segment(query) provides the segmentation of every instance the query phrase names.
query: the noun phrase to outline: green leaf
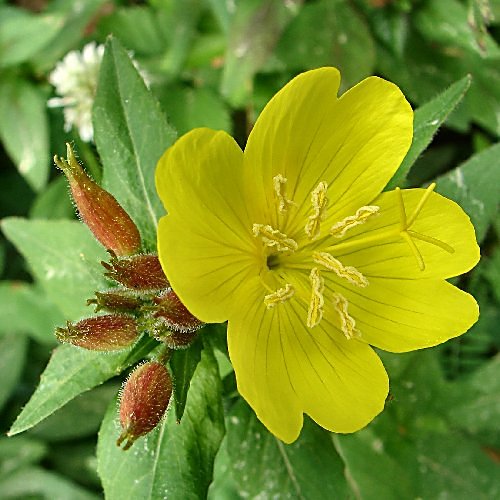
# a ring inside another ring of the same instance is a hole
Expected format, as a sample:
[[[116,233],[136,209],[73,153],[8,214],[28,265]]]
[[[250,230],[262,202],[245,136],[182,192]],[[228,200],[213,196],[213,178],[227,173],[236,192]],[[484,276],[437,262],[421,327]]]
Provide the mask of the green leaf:
[[[300,12],[285,30],[276,48],[276,56],[289,70],[298,71],[329,65],[336,66],[342,72],[342,89],[346,89],[373,72],[375,61],[375,50],[372,38],[364,20],[350,4],[341,0],[323,0],[318,2],[304,5]]]
[[[496,144],[486,149],[481,151],[459,166],[436,180],[437,184],[436,191],[443,195],[456,201],[465,211],[469,215],[476,230],[476,235],[479,242],[483,240],[490,224],[497,218],[500,199],[500,191],[498,187],[500,183],[500,144]]]
[[[0,479],[0,497],[5,499],[10,498],[44,498],[52,500],[99,500],[98,496],[87,491],[80,486],[56,474],[40,468],[31,466],[17,471],[7,477]]]
[[[25,337],[17,335],[5,335],[0,337],[0,380],[2,381],[0,385],[0,410],[6,402],[19,381],[25,362],[27,351],[28,343]]]
[[[64,318],[60,312],[38,287],[27,283],[2,281],[0,285],[0,335],[13,333],[30,335],[33,339],[40,343],[51,345],[55,344],[54,328],[63,322]]]
[[[0,83],[0,137],[7,151],[21,174],[35,191],[40,190],[46,183],[48,177],[49,163],[49,152],[48,123],[46,111],[46,97],[37,87],[20,78],[1,78]]]
[[[132,350],[116,353],[98,353],[77,348],[70,345],[63,345],[55,349],[47,366],[41,377],[40,384],[10,429],[9,435],[14,435],[24,431],[36,425],[75,397],[117,375],[130,365],[143,358],[152,348],[157,343],[146,337],[138,342]]]
[[[37,219],[73,219],[75,210],[68,192],[68,184],[65,176],[59,176],[50,183],[43,191],[39,193],[30,209],[30,218]]]
[[[170,360],[170,367],[172,371],[175,390],[174,395],[176,419],[180,422],[184,412],[191,381],[201,357],[202,348],[202,344],[199,338],[187,349],[183,349],[174,351]]]
[[[469,88],[471,83],[471,77],[467,76],[452,85],[446,90],[433,99],[417,109],[414,115],[414,132],[413,141],[409,151],[395,174],[385,189],[390,190],[398,186],[402,187],[411,168],[419,156],[427,147],[440,127],[451,113],[461,101]]]
[[[137,441],[130,450],[125,452],[116,446],[116,440],[121,432],[117,417],[117,408],[113,402],[110,406],[100,429],[97,453],[98,457],[98,471],[102,480],[107,500],[120,500],[124,498],[187,500],[205,498],[212,478],[214,460],[224,433],[223,409],[221,402],[221,385],[216,361],[209,346],[205,345],[200,362],[197,367],[191,383],[184,415],[180,424],[176,423],[175,413],[170,409],[166,417],[153,432]]]
[[[156,249],[156,233],[157,219],[165,212],[156,193],[154,182],[154,173],[157,161],[165,150],[174,140],[175,134],[162,113],[158,103],[147,89],[125,50],[116,39],[110,38],[106,45],[106,49],[101,66],[98,87],[94,105],[93,118],[96,145],[103,163],[103,186],[113,194],[136,223],[142,235],[144,244],[148,250]]]
[[[76,221],[62,221],[28,220],[20,218],[5,218],[1,224],[1,228],[8,239],[13,243],[28,262],[35,277],[45,290],[49,299],[56,304],[67,319],[77,319],[91,312],[85,304],[85,300],[93,296],[96,290],[107,288],[103,275],[101,260],[107,260],[108,256],[105,251],[95,240],[86,226]]]
[[[0,477],[6,476],[11,474],[16,470],[29,464],[33,464],[38,462],[47,454],[47,446],[42,442],[35,439],[29,438],[22,436],[10,437],[12,438],[0,437]]]
[[[62,24],[62,20],[61,16],[54,14],[33,14],[23,9],[8,7],[0,7],[0,67],[5,67],[15,65],[23,62],[27,60],[49,43],[60,28]]]
[[[335,449],[328,433],[306,418],[299,440],[290,445],[286,445],[273,436],[258,420],[254,413],[241,399],[233,408],[227,420],[227,448],[231,461],[231,472],[241,498],[266,498],[280,497],[289,498],[348,498],[347,483],[343,473],[343,464]]]

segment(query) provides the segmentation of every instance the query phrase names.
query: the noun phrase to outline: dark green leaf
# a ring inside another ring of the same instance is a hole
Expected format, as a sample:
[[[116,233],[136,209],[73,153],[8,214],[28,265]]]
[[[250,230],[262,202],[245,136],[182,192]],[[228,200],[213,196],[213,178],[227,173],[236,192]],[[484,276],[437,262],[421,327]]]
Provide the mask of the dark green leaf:
[[[290,445],[286,445],[273,436],[258,420],[254,413],[243,401],[239,401],[232,409],[227,421],[227,448],[231,461],[231,471],[240,496],[246,498],[270,498],[276,497],[307,499],[312,498],[346,498],[348,494],[347,482],[343,474],[343,463],[335,450],[329,434],[306,418],[299,440]]]
[[[1,382],[0,387],[0,410],[11,394],[18,382],[24,367],[28,343],[25,337],[18,335],[5,335],[0,337],[0,378]]]
[[[45,455],[47,451],[47,446],[42,442],[35,439],[29,438],[22,436],[10,437],[12,438],[0,437],[0,477],[6,476],[11,474],[16,470],[29,464],[33,464],[39,462]]]
[[[386,190],[392,189],[398,186],[403,186],[407,175],[413,165],[422,152],[427,148],[439,128],[450,114],[461,101],[470,86],[471,80],[470,76],[467,76],[455,83],[446,90],[430,101],[416,110],[414,117],[414,135],[411,147],[396,173],[387,186]]]
[[[47,188],[38,195],[30,209],[30,218],[37,219],[69,219],[73,218],[75,211],[69,193],[67,179],[63,176],[59,176],[47,186]]]
[[[20,78],[6,78],[0,80],[0,136],[6,149],[16,165],[19,171],[33,189],[37,191],[44,186],[48,178],[49,160],[48,125],[46,110],[46,97],[37,87]]]
[[[156,193],[154,182],[154,173],[157,161],[164,151],[174,140],[175,134],[163,115],[157,102],[147,89],[125,50],[116,39],[110,38],[107,43],[101,67],[97,93],[94,106],[93,119],[96,143],[103,163],[103,186],[113,194],[139,227],[146,248],[152,251],[156,246],[156,233],[157,219],[165,212]]]
[[[2,221],[1,227],[6,236],[18,249],[28,262],[35,277],[45,290],[50,300],[57,305],[67,319],[78,319],[84,315],[88,315],[92,312],[86,305],[85,300],[93,296],[95,291],[106,287],[106,282],[103,277],[103,270],[100,264],[101,260],[107,260],[108,256],[105,251],[94,239],[87,227],[76,221],[57,221],[29,220],[18,218],[7,218]]]
[[[205,498],[212,478],[214,460],[224,433],[223,411],[221,401],[221,385],[216,362],[209,346],[205,345],[200,362],[197,367],[191,383],[184,415],[180,424],[176,423],[175,412],[170,409],[166,417],[154,431],[137,441],[130,450],[125,452],[116,446],[115,442],[121,432],[117,417],[117,409],[114,403],[110,405],[99,434],[98,453],[98,470],[102,480],[107,500],[120,500],[124,498],[187,500]]]
[[[500,143],[478,153],[456,168],[445,175],[437,179],[437,191],[441,194],[452,199],[462,206],[466,213],[470,216],[475,228],[478,241],[482,241],[490,224],[497,218],[500,199],[500,191],[498,187],[500,183]]]

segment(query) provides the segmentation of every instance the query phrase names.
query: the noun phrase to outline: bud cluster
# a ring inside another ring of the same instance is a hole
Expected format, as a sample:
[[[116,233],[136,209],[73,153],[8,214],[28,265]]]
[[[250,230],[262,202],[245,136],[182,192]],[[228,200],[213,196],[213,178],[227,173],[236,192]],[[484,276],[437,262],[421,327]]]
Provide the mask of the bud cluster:
[[[73,198],[81,218],[110,255],[109,262],[102,262],[106,276],[115,286],[95,293],[95,297],[88,300],[86,304],[95,306],[96,315],[74,322],[67,322],[65,327],[57,328],[56,333],[58,340],[86,349],[96,351],[113,351],[129,348],[144,334],[150,335],[163,344],[165,350],[186,348],[193,342],[197,330],[204,325],[189,312],[172,289],[163,271],[157,255],[141,253],[141,240],[139,231],[134,222],[114,197],[91,180],[77,160],[69,143],[67,149],[68,160],[55,157],[56,164],[68,178]],[[121,397],[120,416],[123,432],[118,441],[118,445],[125,441],[124,449],[128,449],[136,439],[152,430],[160,421],[168,406],[172,391],[172,381],[165,365],[155,360],[136,367],[124,386]]]

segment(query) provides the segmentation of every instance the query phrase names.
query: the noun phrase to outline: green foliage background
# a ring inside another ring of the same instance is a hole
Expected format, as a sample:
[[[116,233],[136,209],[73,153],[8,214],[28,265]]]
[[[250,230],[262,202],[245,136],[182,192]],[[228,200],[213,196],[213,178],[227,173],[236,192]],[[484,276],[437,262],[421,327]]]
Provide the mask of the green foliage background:
[[[328,498],[397,499],[416,498],[491,499],[500,497],[500,264],[498,207],[500,196],[500,0],[236,0],[62,1],[27,0],[12,2],[0,0],[0,275],[0,429],[12,437],[0,437],[0,498],[95,499],[149,499]],[[336,65],[342,72],[344,90],[372,73],[396,82],[416,109],[414,144],[390,186],[418,186],[436,179],[437,191],[459,202],[472,218],[483,251],[479,266],[456,283],[473,294],[481,305],[481,318],[468,334],[437,348],[401,355],[381,354],[391,377],[391,396],[384,413],[365,429],[353,435],[331,435],[307,419],[300,440],[287,447],[267,432],[237,394],[234,375],[227,359],[223,326],[207,326],[190,351],[175,353],[170,366],[179,383],[176,401],[161,425],[126,453],[117,448],[116,394],[128,369],[154,349],[157,343],[144,338],[129,351],[116,354],[96,354],[56,344],[53,328],[91,313],[84,301],[106,286],[99,263],[107,255],[75,217],[64,181],[51,165],[52,154],[64,155],[64,143],[72,140],[83,162],[135,219],[148,249],[155,250],[155,221],[163,212],[154,190],[153,173],[157,158],[177,136],[198,125],[227,130],[243,145],[251,125],[269,98],[296,73],[323,65]],[[46,100],[54,94],[46,76],[69,50],[78,49],[90,40],[107,43],[94,108],[95,145],[81,142],[76,131],[64,133],[62,110],[47,108]],[[149,91],[129,59],[130,53],[149,77]]]

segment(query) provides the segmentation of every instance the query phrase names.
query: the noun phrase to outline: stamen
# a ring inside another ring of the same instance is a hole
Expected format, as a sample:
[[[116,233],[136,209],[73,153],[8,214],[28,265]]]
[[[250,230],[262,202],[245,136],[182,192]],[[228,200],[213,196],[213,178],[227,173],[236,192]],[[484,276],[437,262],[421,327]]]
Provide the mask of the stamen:
[[[363,206],[356,211],[355,215],[348,216],[341,221],[333,225],[330,230],[330,234],[337,238],[342,238],[348,230],[358,225],[365,223],[372,215],[376,215],[381,208],[377,206]]]
[[[322,265],[327,269],[335,272],[340,277],[346,279],[351,283],[359,287],[366,287],[369,283],[366,277],[355,268],[351,266],[344,266],[342,263],[327,252],[314,252],[312,256],[315,263]]]
[[[313,214],[309,216],[305,227],[305,231],[309,238],[313,239],[318,237],[320,233],[320,222],[325,218],[328,199],[326,195],[328,186],[325,181],[321,181],[311,193],[311,201],[313,210]]]
[[[276,229],[273,229],[270,225],[258,224],[253,224],[253,235],[256,237],[261,236],[262,242],[267,246],[272,247],[276,247],[277,250],[282,252],[289,251],[293,251],[297,250],[298,246],[297,242],[283,233]]]
[[[308,327],[312,328],[318,325],[322,319],[323,313],[324,299],[323,295],[324,287],[324,278],[320,274],[318,268],[313,268],[310,273],[309,277],[312,288],[312,293],[308,311],[307,324]]]
[[[273,179],[273,183],[275,194],[277,198],[279,205],[279,213],[285,213],[289,206],[296,205],[293,201],[287,199],[285,195],[285,186],[287,179],[280,174],[277,174]]]
[[[268,310],[274,307],[278,304],[283,303],[292,297],[295,293],[295,291],[291,284],[286,284],[285,287],[278,289],[274,292],[265,296],[264,299],[264,303],[267,307]]]
[[[355,320],[349,315],[348,310],[348,302],[346,298],[339,293],[335,293],[333,297],[334,304],[335,308],[339,315],[341,323],[341,327],[342,331],[348,340],[361,337],[361,333],[355,327]]]

